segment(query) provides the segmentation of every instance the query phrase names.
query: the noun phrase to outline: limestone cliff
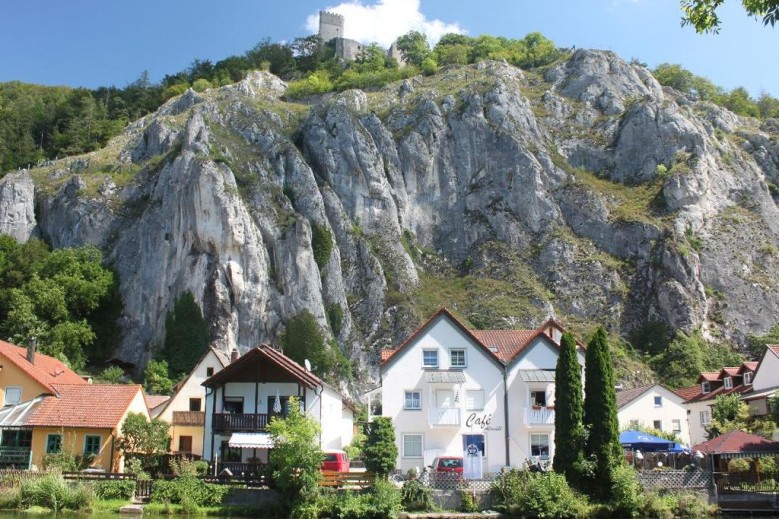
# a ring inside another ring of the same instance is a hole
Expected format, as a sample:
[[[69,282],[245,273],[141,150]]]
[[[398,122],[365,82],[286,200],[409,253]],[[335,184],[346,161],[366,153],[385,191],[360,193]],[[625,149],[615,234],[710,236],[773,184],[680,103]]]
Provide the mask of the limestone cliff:
[[[56,247],[93,243],[102,248],[121,281],[124,338],[115,355],[142,365],[164,336],[165,315],[179,294],[192,291],[212,326],[212,341],[222,349],[274,341],[289,319],[306,308],[330,331],[327,311],[339,306],[344,317],[335,337],[345,353],[366,366],[375,365],[377,347],[399,342],[437,303],[451,304],[475,326],[505,327],[534,326],[551,313],[574,326],[598,321],[623,334],[657,321],[685,332],[695,328],[739,342],[774,325],[779,314],[779,215],[776,186],[779,182],[779,123],[744,118],[661,87],[648,71],[607,52],[580,50],[564,61],[532,74],[497,61],[447,69],[372,92],[349,91],[299,103],[284,101],[285,84],[270,74],[257,72],[238,84],[197,94],[192,90],[131,125],[102,151],[4,177],[0,183],[0,230],[23,240],[37,233]],[[312,233],[317,226],[335,245],[325,264],[316,264]]]

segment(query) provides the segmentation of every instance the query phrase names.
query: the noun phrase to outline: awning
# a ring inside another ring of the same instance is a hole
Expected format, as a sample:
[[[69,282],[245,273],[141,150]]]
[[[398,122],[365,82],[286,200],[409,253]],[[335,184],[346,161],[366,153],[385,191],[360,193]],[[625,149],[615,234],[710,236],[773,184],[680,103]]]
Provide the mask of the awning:
[[[439,371],[425,371],[425,379],[427,383],[447,383],[451,384],[460,383],[464,383],[466,380],[465,376],[462,371],[446,371],[443,370]]]
[[[551,370],[519,370],[520,376],[524,382],[555,382],[555,371]]]
[[[268,433],[233,433],[228,442],[229,447],[260,449],[271,449],[273,446],[272,436]]]

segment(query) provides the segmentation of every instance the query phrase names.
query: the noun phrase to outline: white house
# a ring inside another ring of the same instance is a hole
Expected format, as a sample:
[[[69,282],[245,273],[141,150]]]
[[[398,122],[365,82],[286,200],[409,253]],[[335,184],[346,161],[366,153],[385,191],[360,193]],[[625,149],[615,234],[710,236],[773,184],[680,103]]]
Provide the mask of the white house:
[[[323,450],[343,448],[351,442],[353,434],[353,408],[340,393],[326,384],[318,377],[269,345],[262,345],[248,351],[202,383],[206,389],[205,400],[204,459],[218,463],[219,468],[230,468],[233,473],[253,472],[268,461],[268,450],[272,448],[270,434],[265,430],[270,418],[287,414],[289,397],[297,397],[303,410],[319,422],[321,429],[319,443]]]
[[[669,389],[659,384],[655,384],[617,392],[618,421],[621,430],[637,428],[641,426],[675,434],[685,445],[690,446],[690,428],[688,421],[687,409],[683,398]]]
[[[160,405],[150,410],[153,417],[161,419],[171,424],[169,431],[171,438],[171,450],[175,452],[188,453],[203,456],[204,452],[204,445],[205,403],[206,391],[202,384],[206,379],[221,371],[231,361],[223,353],[213,348],[208,348],[187,377],[177,384],[175,394]]]
[[[469,330],[447,310],[442,307],[397,349],[381,351],[381,378],[382,414],[393,419],[399,452],[396,466],[404,471],[430,464],[437,455],[465,455],[465,470],[475,476],[486,471],[494,472],[507,465],[520,465],[528,458],[552,459],[554,443],[554,374],[562,328],[552,320],[537,330]],[[585,364],[581,350],[579,364]]]
[[[768,345],[765,350],[752,375],[746,380],[750,380],[752,386],[751,391],[744,393],[742,398],[749,404],[752,412],[757,415],[764,415],[769,413],[768,404],[768,399],[774,395],[779,389],[779,345]]]

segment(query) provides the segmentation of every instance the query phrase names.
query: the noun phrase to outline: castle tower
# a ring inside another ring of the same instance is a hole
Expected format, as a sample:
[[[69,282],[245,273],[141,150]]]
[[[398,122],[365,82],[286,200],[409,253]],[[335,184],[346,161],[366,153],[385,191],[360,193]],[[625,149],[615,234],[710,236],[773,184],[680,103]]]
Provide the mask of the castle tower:
[[[340,15],[323,11],[320,11],[319,16],[319,36],[324,42],[328,42],[336,38],[343,38],[344,34],[344,17]]]

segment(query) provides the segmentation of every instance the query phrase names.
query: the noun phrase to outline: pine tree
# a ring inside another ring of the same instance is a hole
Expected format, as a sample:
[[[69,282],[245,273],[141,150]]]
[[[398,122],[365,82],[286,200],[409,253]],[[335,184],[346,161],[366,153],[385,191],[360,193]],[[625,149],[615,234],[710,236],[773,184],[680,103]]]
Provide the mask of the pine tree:
[[[578,486],[579,470],[583,458],[584,440],[583,417],[583,399],[581,375],[581,369],[578,359],[576,342],[572,334],[566,333],[562,336],[559,356],[557,362],[555,380],[555,452],[553,466],[555,472],[564,474],[569,484],[574,487]]]
[[[376,417],[369,425],[369,429],[363,452],[365,457],[365,463],[367,471],[379,476],[386,477],[392,470],[395,466],[398,450],[395,440],[395,434],[393,425],[391,419],[387,417]]]
[[[606,332],[601,325],[589,343],[585,359],[585,391],[583,424],[588,433],[585,445],[585,453],[592,462],[591,478],[586,485],[594,498],[606,501],[610,499],[613,486],[615,468],[621,463],[622,453],[619,437],[614,370]]]

